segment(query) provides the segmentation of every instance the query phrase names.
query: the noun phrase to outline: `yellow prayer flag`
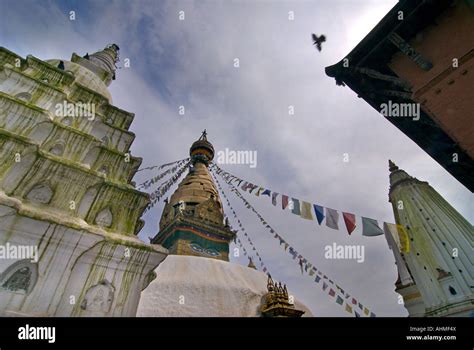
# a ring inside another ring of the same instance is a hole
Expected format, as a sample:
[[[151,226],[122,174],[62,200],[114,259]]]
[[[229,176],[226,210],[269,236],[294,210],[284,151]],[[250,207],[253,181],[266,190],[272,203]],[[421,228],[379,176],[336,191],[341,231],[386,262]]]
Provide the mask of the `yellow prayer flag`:
[[[365,315],[369,315],[369,309],[365,307],[364,309],[364,313]]]
[[[405,229],[402,225],[398,224],[393,224],[384,222],[384,232],[386,228],[387,230],[386,234],[390,234],[390,235],[397,246],[400,252],[407,253],[409,252],[409,238],[407,233]]]
[[[349,312],[347,313],[352,313],[352,307],[348,304],[346,303],[345,307],[345,311]]]
[[[314,220],[312,214],[312,207],[311,203],[305,202],[306,201],[301,201],[301,203],[300,207],[301,211],[300,216],[305,219],[310,220]]]
[[[400,244],[400,250],[405,253],[409,253],[410,249],[409,250],[410,247],[409,238],[407,233],[405,229],[402,225],[397,225],[397,230],[399,238]]]

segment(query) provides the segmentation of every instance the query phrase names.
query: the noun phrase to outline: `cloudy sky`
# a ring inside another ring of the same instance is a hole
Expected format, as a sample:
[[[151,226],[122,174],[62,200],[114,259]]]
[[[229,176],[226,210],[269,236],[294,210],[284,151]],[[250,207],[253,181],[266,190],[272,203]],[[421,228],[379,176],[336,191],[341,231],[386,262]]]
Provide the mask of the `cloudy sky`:
[[[472,194],[415,144],[349,89],[336,86],[335,81],[325,75],[324,68],[337,62],[355,46],[397,1],[328,0],[316,1],[131,1],[41,1],[3,0],[0,18],[0,45],[23,56],[31,54],[41,59],[60,58],[69,59],[73,51],[81,55],[96,51],[113,42],[120,46],[121,63],[128,57],[131,65],[118,71],[117,78],[110,87],[115,105],[136,114],[131,129],[137,136],[132,149],[133,155],[143,157],[143,167],[186,158],[190,145],[205,127],[216,151],[224,149],[257,151],[257,168],[246,165],[225,165],[221,167],[242,178],[307,201],[389,222],[395,221],[388,198],[388,159],[392,159],[410,174],[428,182],[472,223],[474,219]],[[281,236],[341,286],[380,316],[405,316],[408,312],[399,304],[394,288],[396,269],[384,237],[363,237],[359,228],[349,237],[344,228],[334,231],[273,207],[267,197],[247,197]],[[232,203],[273,276],[287,284],[296,297],[309,306],[315,316],[348,316],[308,275],[302,276],[297,265],[239,200],[230,194]],[[365,261],[361,264],[351,260],[329,260],[324,258],[324,246],[334,243],[365,246]],[[162,207],[158,205],[145,216],[146,225],[139,235],[144,240],[156,234]],[[327,35],[321,54],[313,48],[310,37],[311,32]],[[137,178],[139,182],[154,174],[141,172]],[[185,106],[185,116],[178,113],[178,106]],[[295,115],[288,115],[289,105],[294,106]],[[343,153],[349,153],[349,162],[343,162]],[[231,259],[235,262],[247,264],[246,259]],[[69,19],[70,11],[75,11],[75,21]],[[179,20],[179,11],[184,11],[185,19]],[[294,12],[294,20],[288,20],[290,10]],[[237,57],[241,67],[233,67]]]

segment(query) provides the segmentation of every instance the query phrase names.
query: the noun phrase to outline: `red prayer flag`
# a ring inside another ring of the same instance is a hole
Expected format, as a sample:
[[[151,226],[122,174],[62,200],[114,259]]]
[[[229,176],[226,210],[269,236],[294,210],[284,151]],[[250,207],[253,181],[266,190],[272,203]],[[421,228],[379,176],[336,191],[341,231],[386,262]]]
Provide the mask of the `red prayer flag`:
[[[335,296],[335,291],[331,288],[329,292],[330,297],[331,296]]]
[[[355,220],[356,222],[355,216],[354,214],[343,212],[343,216],[346,227],[349,235],[353,232],[356,227]]]
[[[284,195],[282,195],[282,209],[285,209],[287,207],[288,203],[288,196]]]

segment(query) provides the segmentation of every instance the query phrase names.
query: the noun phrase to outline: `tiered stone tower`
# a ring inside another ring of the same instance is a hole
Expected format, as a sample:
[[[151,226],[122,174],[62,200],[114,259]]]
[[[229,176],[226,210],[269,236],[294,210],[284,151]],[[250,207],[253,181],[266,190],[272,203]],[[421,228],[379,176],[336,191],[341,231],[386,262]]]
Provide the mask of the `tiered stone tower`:
[[[228,261],[229,243],[236,235],[224,221],[224,216],[222,204],[207,166],[214,156],[214,148],[207,138],[205,130],[200,139],[193,143],[190,149],[191,161],[193,165],[188,174],[179,185],[164,208],[160,223],[160,231],[152,241],[169,249],[170,254],[203,256]]]
[[[115,77],[115,65],[118,60],[118,45],[111,45],[101,51],[81,57],[73,53],[71,61],[50,60],[45,62],[30,55],[25,59],[4,48],[0,48],[0,252],[11,252],[0,256],[0,315],[89,316],[135,316],[141,290],[152,280],[154,268],[166,257],[166,250],[157,246],[147,245],[135,237],[144,224],[140,217],[149,201],[147,194],[137,191],[130,182],[142,160],[130,155],[129,149],[135,135],[128,130],[135,115],[113,106],[107,87]],[[28,248],[39,253],[33,257],[27,255]]]
[[[396,291],[404,297],[405,306],[411,316],[474,316],[474,256],[473,252],[474,234],[473,226],[463,217],[437,192],[426,182],[413,178],[390,161],[390,185],[389,200],[392,204],[395,216],[396,222],[404,227],[408,235],[409,250],[402,252],[393,249],[399,270],[399,278],[396,284]]]

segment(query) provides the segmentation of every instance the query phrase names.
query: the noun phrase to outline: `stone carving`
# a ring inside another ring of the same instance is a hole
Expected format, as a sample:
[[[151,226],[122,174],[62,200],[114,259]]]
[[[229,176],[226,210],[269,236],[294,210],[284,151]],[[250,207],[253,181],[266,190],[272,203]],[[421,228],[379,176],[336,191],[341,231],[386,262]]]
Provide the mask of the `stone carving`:
[[[29,102],[31,100],[32,96],[30,93],[26,92],[22,92],[15,95],[16,98],[21,100],[24,101]]]
[[[109,147],[110,145],[110,138],[107,136],[103,136],[101,139],[102,144],[106,147]]]
[[[98,172],[99,172],[105,175],[108,175],[109,171],[108,172],[108,167],[106,165],[102,165],[98,170]]]
[[[22,260],[13,264],[4,271],[0,276],[0,285],[1,289],[13,292],[18,292],[29,293],[33,288],[36,283],[38,275],[37,270],[37,264],[32,263],[27,260]]]
[[[36,203],[47,204],[50,202],[53,195],[54,194],[51,188],[47,185],[43,184],[38,184],[40,185],[37,185],[28,193],[26,198],[31,201]]]
[[[203,202],[196,206],[195,215],[197,218],[213,222],[218,223],[222,222],[222,215],[218,206],[214,200],[210,199],[204,202]]]
[[[81,309],[95,313],[105,313],[109,312],[113,301],[115,291],[115,287],[111,283],[105,279],[95,285],[90,287],[87,291],[83,300],[81,303]]]
[[[103,227],[110,227],[112,224],[113,220],[113,216],[110,210],[111,209],[105,208],[107,209],[104,209],[96,215],[95,222],[98,226]]]
[[[68,116],[66,117],[64,117],[61,122],[65,125],[68,126],[72,126],[72,118]]]
[[[61,156],[64,152],[64,144],[60,142],[58,142],[50,148],[49,152],[57,156]]]

